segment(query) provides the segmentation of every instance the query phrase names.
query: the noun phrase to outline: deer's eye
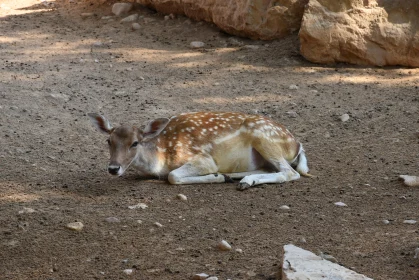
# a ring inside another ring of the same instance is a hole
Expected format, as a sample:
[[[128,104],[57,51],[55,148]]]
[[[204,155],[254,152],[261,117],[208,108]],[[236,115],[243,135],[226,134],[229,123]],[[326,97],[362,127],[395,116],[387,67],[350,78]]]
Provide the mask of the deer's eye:
[[[133,142],[133,143],[130,148],[134,148],[137,147],[138,143],[138,141],[137,141]]]

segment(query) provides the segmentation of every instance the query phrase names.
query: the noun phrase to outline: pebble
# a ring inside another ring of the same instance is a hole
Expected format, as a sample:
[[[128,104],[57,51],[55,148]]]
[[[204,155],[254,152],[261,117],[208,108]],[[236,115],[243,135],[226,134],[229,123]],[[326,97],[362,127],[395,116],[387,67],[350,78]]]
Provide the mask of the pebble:
[[[214,276],[213,276],[206,278],[206,280],[218,280],[218,277]]]
[[[205,45],[205,43],[198,41],[194,41],[190,43],[190,47],[193,48],[203,48]]]
[[[82,230],[84,226],[83,223],[79,222],[71,222],[73,223],[69,223],[65,226],[69,229],[76,231],[80,231]]]
[[[132,210],[137,209],[145,209],[149,207],[145,204],[143,203],[138,203],[138,204],[130,206],[127,207]]]
[[[200,274],[195,274],[192,278],[192,280],[203,280],[208,278],[209,276],[208,274],[202,273],[198,273]]]
[[[259,46],[257,45],[247,45],[243,46],[243,48],[252,50],[256,50],[259,49]]]
[[[243,252],[243,250],[238,248],[238,249],[235,250],[235,252],[242,254]]]
[[[176,197],[180,200],[185,201],[187,201],[187,199],[186,195],[182,194],[178,194]]]
[[[298,113],[294,111],[287,111],[286,114],[291,118],[297,118],[298,117]]]
[[[386,219],[382,220],[383,223],[387,225],[388,224],[390,224],[390,221]]]
[[[81,17],[90,17],[94,15],[94,13],[83,13],[82,12]]]
[[[294,85],[290,85],[289,88],[289,89],[293,90],[297,90],[300,88],[298,86],[293,84]]]
[[[131,22],[138,20],[139,15],[138,14],[135,14],[131,15],[122,19],[120,22],[120,23],[124,23]]]
[[[339,117],[342,122],[345,122],[349,120],[350,118],[350,116],[349,115],[345,113],[346,114],[344,114]]]
[[[289,210],[290,208],[290,207],[286,205],[283,205],[279,207],[281,210]]]
[[[103,20],[109,20],[113,18],[113,16],[104,16],[100,18]]]
[[[141,25],[138,23],[133,23],[132,25],[132,29],[135,30],[137,30],[141,29]]]
[[[17,213],[22,214],[27,214],[36,212],[35,210],[31,208],[23,207],[24,208]]]
[[[307,243],[306,239],[304,237],[300,237],[302,238],[299,238],[299,242],[301,243],[305,243],[303,244]]]
[[[404,180],[404,184],[410,187],[419,187],[419,177],[417,176],[401,175],[398,177]]]
[[[115,3],[112,7],[112,13],[116,15],[117,16],[119,16],[125,13],[127,13],[132,9],[133,5],[132,3]]]
[[[153,224],[157,227],[161,227],[160,228],[164,226],[160,223],[158,222],[156,222]]]
[[[415,224],[418,222],[415,220],[409,219],[411,220],[404,220],[404,222],[402,223],[409,224]]]
[[[109,217],[105,219],[106,222],[111,223],[118,223],[121,221],[116,217]]]
[[[348,206],[344,203],[342,202],[336,202],[334,204],[337,206],[344,207]]]
[[[133,269],[126,269],[122,271],[124,272],[123,273],[127,275],[131,275],[133,273]]]
[[[230,251],[232,249],[231,245],[227,242],[228,241],[222,240],[217,246],[218,249],[222,251]]]

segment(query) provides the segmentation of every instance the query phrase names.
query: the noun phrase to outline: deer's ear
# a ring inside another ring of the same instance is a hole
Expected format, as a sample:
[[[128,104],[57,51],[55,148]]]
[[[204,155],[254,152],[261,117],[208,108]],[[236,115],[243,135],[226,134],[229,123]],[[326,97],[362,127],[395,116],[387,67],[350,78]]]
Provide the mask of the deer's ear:
[[[143,135],[144,139],[143,141],[146,141],[151,139],[159,135],[162,131],[167,125],[169,123],[169,119],[167,118],[159,118],[148,122],[143,131]]]
[[[101,115],[94,113],[89,113],[87,114],[94,127],[99,131],[105,134],[110,134],[113,128],[112,127],[110,123],[106,118]]]

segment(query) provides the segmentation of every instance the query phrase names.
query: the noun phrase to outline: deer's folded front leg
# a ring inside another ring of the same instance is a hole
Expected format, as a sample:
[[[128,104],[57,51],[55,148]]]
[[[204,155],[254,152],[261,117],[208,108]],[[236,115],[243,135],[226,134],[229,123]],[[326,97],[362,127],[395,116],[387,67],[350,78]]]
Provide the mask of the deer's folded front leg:
[[[180,167],[170,172],[168,176],[168,181],[172,184],[185,184],[208,183],[224,183],[230,179],[221,174],[217,174],[218,168],[213,159],[209,156],[200,156],[194,158],[194,159]]]

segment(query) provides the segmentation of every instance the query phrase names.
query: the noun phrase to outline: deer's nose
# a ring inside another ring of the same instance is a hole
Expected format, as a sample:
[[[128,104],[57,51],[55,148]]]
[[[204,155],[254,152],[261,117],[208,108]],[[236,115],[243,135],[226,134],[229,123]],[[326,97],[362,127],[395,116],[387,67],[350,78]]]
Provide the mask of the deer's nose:
[[[108,172],[113,175],[117,175],[120,169],[120,166],[116,165],[109,165],[108,168]]]

